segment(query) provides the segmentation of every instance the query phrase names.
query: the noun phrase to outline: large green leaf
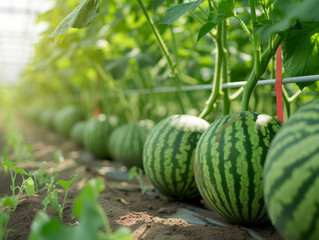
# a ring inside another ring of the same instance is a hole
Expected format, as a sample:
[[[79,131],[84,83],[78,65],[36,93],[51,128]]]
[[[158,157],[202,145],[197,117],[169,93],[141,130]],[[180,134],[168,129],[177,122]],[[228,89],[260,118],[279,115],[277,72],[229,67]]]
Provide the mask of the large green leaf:
[[[100,4],[99,0],[84,0],[79,6],[63,19],[57,27],[52,33],[50,36],[50,39],[59,35],[63,35],[67,33],[68,29],[73,28],[83,28],[87,26],[92,22],[93,22],[97,15],[98,15],[100,8]]]
[[[283,65],[285,70],[288,75],[292,77],[309,75],[318,74],[319,72],[319,23],[305,23],[301,25],[301,29],[292,30],[282,43],[283,51]],[[303,84],[298,87],[302,88],[310,84]]]
[[[318,0],[305,0],[301,1],[291,0],[278,0],[274,2],[273,9],[271,13],[271,17],[272,23],[261,26],[256,29],[256,33],[261,33],[264,40],[273,33],[277,33],[285,31],[296,24],[296,21],[303,22],[312,22],[319,21],[319,7]]]
[[[201,4],[206,0],[198,0],[189,3],[185,3],[173,6],[167,9],[167,11],[164,17],[160,23],[161,24],[171,24],[173,23],[186,13],[189,11],[193,11]]]

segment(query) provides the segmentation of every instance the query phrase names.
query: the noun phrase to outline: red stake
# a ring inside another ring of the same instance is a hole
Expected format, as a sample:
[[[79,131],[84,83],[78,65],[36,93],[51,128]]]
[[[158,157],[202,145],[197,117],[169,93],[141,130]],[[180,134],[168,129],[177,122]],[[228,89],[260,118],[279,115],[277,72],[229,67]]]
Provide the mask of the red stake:
[[[281,45],[280,45],[277,50],[276,55],[276,94],[277,112],[277,117],[282,123],[284,122],[283,115],[283,111],[282,84],[282,52]]]

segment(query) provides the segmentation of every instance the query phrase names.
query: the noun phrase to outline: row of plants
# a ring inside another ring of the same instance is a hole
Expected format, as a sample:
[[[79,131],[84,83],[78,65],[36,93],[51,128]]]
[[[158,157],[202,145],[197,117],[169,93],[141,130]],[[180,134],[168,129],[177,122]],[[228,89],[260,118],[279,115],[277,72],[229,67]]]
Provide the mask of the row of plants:
[[[317,225],[318,214],[314,190],[318,183],[317,170],[318,146],[310,143],[318,140],[317,128],[318,100],[290,116],[293,111],[305,103],[317,99],[318,83],[311,85],[299,85],[300,91],[294,84],[283,88],[286,123],[281,127],[282,123],[273,116],[276,110],[272,87],[255,88],[257,81],[267,78],[274,78],[274,56],[279,46],[283,49],[284,76],[298,76],[318,74],[318,23],[319,9],[315,0],[249,1],[236,2],[232,0],[208,1],[200,0],[189,2],[179,1],[176,5],[168,1],[145,2],[109,1],[100,5],[100,1],[84,0],[77,7],[71,3],[58,1],[54,8],[39,17],[39,21],[46,21],[51,24],[36,47],[36,54],[23,76],[21,87],[30,86],[25,96],[35,96],[34,100],[41,98],[40,108],[59,107],[74,103],[81,106],[88,120],[83,131],[84,146],[98,157],[107,158],[99,150],[113,152],[114,156],[127,152],[132,159],[138,140],[131,140],[128,129],[117,130],[118,125],[111,125],[112,116],[129,124],[135,124],[142,119],[149,119],[157,123],[151,130],[142,147],[142,165],[148,178],[161,193],[176,199],[188,199],[201,195],[207,205],[230,222],[241,224],[259,224],[269,221],[268,215],[279,232],[287,239],[315,239],[319,236]],[[132,88],[153,90],[157,86],[175,86],[177,90],[174,94],[127,95],[127,90]],[[184,93],[180,91],[181,86],[203,84],[212,79],[212,93]],[[236,91],[221,88],[222,83],[233,82],[247,79],[245,86]],[[58,126],[60,111],[55,118],[55,128],[62,133],[69,122],[62,116]],[[53,38],[58,45],[50,44],[48,38]],[[299,170],[299,166],[303,178],[295,178]],[[109,141],[112,130],[118,134]],[[77,114],[73,112],[69,115],[76,118]],[[126,166],[130,159],[122,161]],[[97,117],[90,118],[95,111]],[[85,28],[80,31],[73,28]],[[137,124],[132,129],[137,131]],[[98,115],[99,111],[106,115]],[[305,211],[307,216],[303,222]],[[28,102],[28,98],[22,100]]]
[[[1,131],[5,140],[1,144],[1,175],[9,175],[11,180],[10,187],[12,194],[0,197],[0,239],[6,240],[16,229],[12,228],[8,228],[11,214],[15,212],[19,205],[21,196],[37,197],[43,194],[47,196],[42,199],[43,211],[38,211],[32,223],[29,236],[24,236],[28,239],[35,240],[59,238],[76,239],[90,239],[94,240],[99,239],[132,239],[130,229],[123,227],[112,233],[109,225],[107,216],[98,202],[98,196],[106,187],[102,178],[98,178],[92,179],[87,182],[73,202],[72,215],[72,224],[67,226],[63,225],[64,219],[64,211],[67,201],[68,191],[78,175],[72,175],[70,181],[58,180],[59,174],[56,169],[60,163],[65,160],[60,150],[56,151],[54,155],[54,159],[49,163],[45,161],[41,162],[40,167],[28,171],[18,166],[22,163],[32,163],[36,164],[36,160],[30,144],[26,143],[20,131],[17,127],[16,117],[21,117],[21,115],[14,116],[10,104],[6,98],[7,102],[1,104],[6,111],[2,112],[1,119]],[[45,212],[49,206],[56,211],[58,217],[51,217]],[[62,193],[61,188],[64,192],[64,197],[61,199]],[[133,174],[132,177],[138,176],[138,174]],[[89,222],[94,224],[86,224]]]

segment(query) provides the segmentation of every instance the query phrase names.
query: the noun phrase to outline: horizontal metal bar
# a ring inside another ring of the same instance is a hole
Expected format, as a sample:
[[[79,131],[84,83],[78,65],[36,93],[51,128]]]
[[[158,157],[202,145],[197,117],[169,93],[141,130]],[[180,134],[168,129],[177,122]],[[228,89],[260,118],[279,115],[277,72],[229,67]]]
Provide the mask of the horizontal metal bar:
[[[124,91],[125,95],[132,95],[137,94],[139,95],[155,93],[168,93],[175,92],[177,91],[177,87],[156,87],[158,88],[150,89],[132,89],[126,90]],[[310,82],[314,82],[319,80],[319,75],[311,75],[309,76],[295,77],[282,79],[282,84],[293,83]],[[185,92],[190,91],[207,90],[211,90],[213,85],[209,84],[207,85],[183,86],[182,86],[180,90]],[[241,82],[236,82],[226,83],[222,84],[222,88],[237,88],[241,87],[245,85],[247,81],[239,81]],[[272,79],[268,80],[260,80],[257,82],[257,86],[270,85],[275,85],[276,81],[275,79]]]

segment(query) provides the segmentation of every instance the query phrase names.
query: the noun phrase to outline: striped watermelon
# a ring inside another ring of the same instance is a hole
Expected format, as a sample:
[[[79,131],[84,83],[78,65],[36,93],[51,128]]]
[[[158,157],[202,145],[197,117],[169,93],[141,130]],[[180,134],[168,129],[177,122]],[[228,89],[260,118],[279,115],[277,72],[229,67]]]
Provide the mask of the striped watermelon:
[[[241,112],[224,116],[215,121],[203,134],[198,143],[194,165],[195,177],[198,188],[206,204],[223,217],[232,223],[245,224],[258,224],[267,221],[267,216],[266,209],[264,205],[262,189],[262,173],[267,151],[271,141],[279,129],[281,124],[279,120],[268,115],[254,112]]]
[[[73,140],[77,143],[79,144],[83,144],[83,135],[84,129],[86,125],[86,121],[80,121],[78,122],[72,127],[70,135],[72,140]]]
[[[75,124],[79,121],[83,120],[85,116],[84,115],[81,109],[75,106],[71,105],[63,108],[59,111],[55,117],[55,128],[58,132],[67,137],[71,136],[70,135],[70,132],[74,124]]]
[[[286,240],[315,240],[319,239],[319,99],[302,107],[292,115],[279,131],[271,145],[266,159],[264,171],[264,191],[265,201],[269,216],[276,228]]]
[[[95,156],[95,157],[105,159],[110,157],[110,155],[108,149],[108,140],[111,133],[117,126],[117,122],[103,114],[101,114],[89,120],[86,125],[83,134],[83,141],[85,148]]]
[[[149,132],[155,124],[149,120],[143,120],[139,122],[132,124],[126,124],[119,127],[113,131],[109,139],[108,148],[112,157],[117,160],[121,161],[123,165],[129,168],[136,166],[143,168],[142,159],[143,148],[144,144]]]
[[[40,120],[44,126],[46,126],[48,128],[53,129],[54,127],[54,120],[56,113],[57,112],[53,109],[47,109],[43,111],[41,115]]]
[[[209,125],[206,121],[200,118],[186,115],[174,115],[159,122],[151,131],[145,143],[143,153],[143,165],[148,178],[161,193],[172,198],[179,199],[186,199],[198,196],[198,191],[194,180],[193,163],[194,155],[197,143],[201,135]]]

